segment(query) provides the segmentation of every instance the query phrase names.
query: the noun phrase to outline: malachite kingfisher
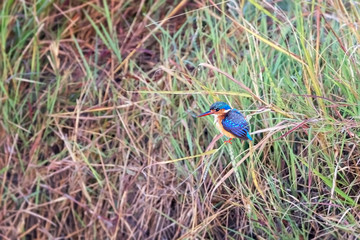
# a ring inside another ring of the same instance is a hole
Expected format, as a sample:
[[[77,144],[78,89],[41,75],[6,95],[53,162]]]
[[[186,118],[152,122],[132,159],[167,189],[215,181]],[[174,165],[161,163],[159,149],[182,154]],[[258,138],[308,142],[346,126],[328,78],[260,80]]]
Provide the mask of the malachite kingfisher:
[[[248,140],[252,141],[253,140],[249,133],[249,126],[246,120],[242,114],[236,109],[232,109],[229,105],[224,102],[216,102],[212,104],[209,111],[203,113],[196,117],[203,117],[209,115],[214,115],[217,128],[227,137],[230,139],[224,143],[228,143],[232,144],[231,140],[234,138],[239,138],[243,140]]]

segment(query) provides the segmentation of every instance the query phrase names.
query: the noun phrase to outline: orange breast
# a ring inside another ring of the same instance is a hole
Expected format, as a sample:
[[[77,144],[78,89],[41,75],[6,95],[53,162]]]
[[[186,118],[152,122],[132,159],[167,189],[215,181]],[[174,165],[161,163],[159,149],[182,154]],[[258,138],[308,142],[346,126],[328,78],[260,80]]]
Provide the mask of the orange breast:
[[[229,138],[236,138],[236,136],[224,129],[222,123],[221,123],[225,116],[226,115],[217,115],[216,118],[216,125],[217,127],[220,131],[222,133]]]

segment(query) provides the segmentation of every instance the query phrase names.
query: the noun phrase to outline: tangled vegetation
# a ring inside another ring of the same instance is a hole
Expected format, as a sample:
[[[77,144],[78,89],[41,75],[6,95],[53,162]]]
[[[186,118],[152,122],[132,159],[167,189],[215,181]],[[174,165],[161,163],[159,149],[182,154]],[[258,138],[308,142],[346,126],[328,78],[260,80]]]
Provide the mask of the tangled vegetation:
[[[360,4],[356,1],[274,1],[156,0],[82,1],[78,0],[28,1],[5,0],[0,3],[0,113],[0,238],[9,239],[360,239],[360,100],[360,49]],[[210,117],[199,119],[194,117],[220,99],[247,114],[254,142],[234,140],[232,145],[224,143]]]

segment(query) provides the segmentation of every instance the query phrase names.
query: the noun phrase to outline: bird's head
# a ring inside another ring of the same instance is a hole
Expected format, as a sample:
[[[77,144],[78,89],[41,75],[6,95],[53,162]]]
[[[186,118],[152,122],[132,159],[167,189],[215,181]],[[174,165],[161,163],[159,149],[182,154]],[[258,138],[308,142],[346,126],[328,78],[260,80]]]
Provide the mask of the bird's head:
[[[198,116],[196,117],[202,117],[213,114],[217,115],[221,115],[226,113],[231,110],[230,106],[224,102],[216,102],[210,106],[210,110],[201,114]]]

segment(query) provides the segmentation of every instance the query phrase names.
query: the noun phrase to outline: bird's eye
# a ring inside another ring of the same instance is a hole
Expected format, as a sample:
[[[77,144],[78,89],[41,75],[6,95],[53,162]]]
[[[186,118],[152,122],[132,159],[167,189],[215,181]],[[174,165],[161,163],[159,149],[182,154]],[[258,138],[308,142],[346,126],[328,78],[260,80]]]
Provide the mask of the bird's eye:
[[[217,108],[216,107],[216,111],[219,111],[221,109]]]

